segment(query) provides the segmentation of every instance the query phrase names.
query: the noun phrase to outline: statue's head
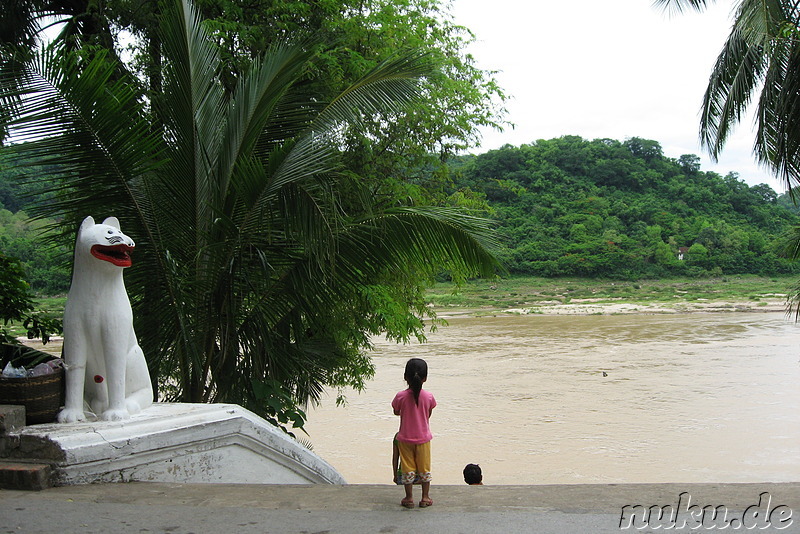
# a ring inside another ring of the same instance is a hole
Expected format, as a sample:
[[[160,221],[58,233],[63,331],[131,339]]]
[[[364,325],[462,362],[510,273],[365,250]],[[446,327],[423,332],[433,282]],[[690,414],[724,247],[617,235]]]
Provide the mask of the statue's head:
[[[100,224],[95,224],[94,219],[90,216],[84,220],[79,228],[76,245],[76,256],[88,253],[95,258],[123,268],[132,265],[130,254],[135,246],[134,241],[120,231],[120,225],[117,217],[108,217]]]

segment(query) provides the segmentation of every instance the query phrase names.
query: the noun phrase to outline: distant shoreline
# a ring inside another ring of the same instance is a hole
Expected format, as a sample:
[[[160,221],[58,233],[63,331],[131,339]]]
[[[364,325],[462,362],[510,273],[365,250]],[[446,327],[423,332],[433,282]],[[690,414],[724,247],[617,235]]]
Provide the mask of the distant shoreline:
[[[437,283],[427,291],[427,299],[431,308],[443,317],[508,314],[528,315],[533,314],[559,315],[660,314],[711,312],[786,312],[788,298],[793,294],[798,279],[791,275],[769,276],[736,275],[708,278],[685,278],[625,281],[604,279],[516,277],[469,281],[461,285]]]
[[[439,318],[500,316],[521,315],[613,315],[638,314],[722,313],[784,313],[788,318],[793,317],[793,313],[788,311],[786,300],[776,298],[757,301],[715,301],[700,299],[693,301],[638,303],[634,302],[624,302],[624,298],[618,302],[598,301],[601,299],[576,299],[569,303],[543,301],[528,307],[500,308],[483,307],[479,308],[437,307],[433,308]]]

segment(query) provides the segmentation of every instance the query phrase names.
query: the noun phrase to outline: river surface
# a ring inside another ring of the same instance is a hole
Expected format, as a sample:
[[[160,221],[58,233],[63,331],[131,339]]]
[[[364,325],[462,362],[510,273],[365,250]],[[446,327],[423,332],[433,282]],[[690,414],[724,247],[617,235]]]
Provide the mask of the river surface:
[[[429,363],[429,377],[424,387],[435,395],[438,405],[431,418],[434,484],[463,484],[462,469],[468,462],[481,464],[486,484],[525,484],[800,481],[800,327],[782,313],[731,313],[657,315],[523,316],[449,319],[449,325],[430,335],[427,344],[398,345],[378,338],[373,356],[377,374],[361,395],[347,390],[348,407],[336,407],[333,392],[316,408],[309,408],[307,428],[314,451],[333,465],[351,483],[390,483],[391,442],[400,422],[389,407],[394,394],[405,387],[402,373],[407,359],[420,356]]]

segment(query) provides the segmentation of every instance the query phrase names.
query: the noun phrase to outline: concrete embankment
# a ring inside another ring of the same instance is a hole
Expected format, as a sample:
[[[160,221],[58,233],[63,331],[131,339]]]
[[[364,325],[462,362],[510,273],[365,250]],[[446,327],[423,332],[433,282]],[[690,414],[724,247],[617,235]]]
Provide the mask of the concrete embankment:
[[[660,532],[666,525],[653,529],[655,517],[642,529],[641,516],[627,529],[620,529],[620,519],[624,506],[660,507],[666,512],[673,510],[679,523],[688,519],[685,528],[670,528],[669,532],[695,532],[709,528],[710,523],[700,529],[689,514],[724,507],[730,530],[755,531],[742,524],[744,511],[758,532],[800,532],[800,483],[728,484],[640,484],[505,486],[432,486],[431,493],[435,505],[425,509],[401,509],[402,488],[385,485],[268,485],[122,483],[58,487],[37,492],[0,490],[0,531],[35,533],[167,532],[175,534],[202,533],[375,533],[504,533],[527,532],[563,534],[579,533]],[[721,517],[714,519],[716,529],[722,528]]]

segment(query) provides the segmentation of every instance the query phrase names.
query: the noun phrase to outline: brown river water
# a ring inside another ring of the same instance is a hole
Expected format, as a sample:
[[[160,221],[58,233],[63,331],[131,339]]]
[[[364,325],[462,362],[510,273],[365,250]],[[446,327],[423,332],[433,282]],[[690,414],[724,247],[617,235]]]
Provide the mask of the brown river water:
[[[481,464],[486,484],[525,484],[800,481],[800,327],[782,313],[736,313],[732,312],[648,315],[540,315],[449,319],[449,325],[430,335],[427,344],[398,345],[378,338],[373,356],[377,374],[361,395],[348,390],[348,407],[336,407],[333,393],[316,408],[309,408],[307,428],[314,451],[333,465],[351,483],[390,483],[391,442],[399,422],[389,406],[394,394],[405,387],[402,377],[406,359],[419,356],[429,363],[429,378],[424,387],[434,393],[438,404],[431,417],[434,484],[463,484],[462,469],[468,462]]]

